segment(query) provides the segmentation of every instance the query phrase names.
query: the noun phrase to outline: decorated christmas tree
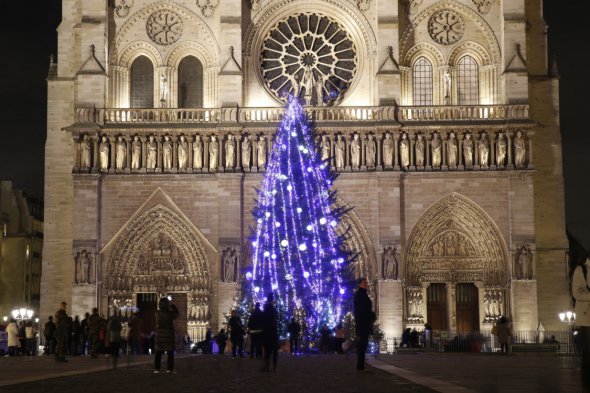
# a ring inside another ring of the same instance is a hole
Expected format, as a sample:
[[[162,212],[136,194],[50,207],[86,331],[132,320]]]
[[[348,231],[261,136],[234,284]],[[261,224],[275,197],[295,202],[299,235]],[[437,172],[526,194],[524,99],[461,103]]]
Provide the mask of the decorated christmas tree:
[[[323,325],[333,328],[341,321],[352,295],[352,289],[348,266],[355,257],[345,247],[346,228],[340,227],[341,216],[349,209],[336,206],[336,193],[332,188],[335,176],[330,170],[329,162],[323,162],[315,143],[316,139],[314,126],[297,98],[291,98],[276,136],[261,189],[258,192],[257,204],[253,212],[256,224],[251,240],[252,260],[251,269],[246,272],[246,278],[243,288],[244,304],[263,303],[270,292],[273,292],[280,319],[280,333],[284,337],[289,318],[294,317],[302,323],[305,340],[314,340]]]

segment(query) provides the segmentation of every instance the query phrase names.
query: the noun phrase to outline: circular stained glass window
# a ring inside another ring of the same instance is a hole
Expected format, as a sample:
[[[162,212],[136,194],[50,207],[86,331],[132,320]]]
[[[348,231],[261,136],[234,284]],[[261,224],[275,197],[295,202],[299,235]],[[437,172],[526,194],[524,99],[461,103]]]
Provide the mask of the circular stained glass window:
[[[261,55],[261,70],[267,88],[277,97],[284,101],[290,93],[308,98],[313,105],[324,105],[336,103],[341,100],[353,81],[357,63],[357,51],[350,35],[339,23],[328,17],[314,13],[301,13],[278,22],[268,33],[264,40]]]

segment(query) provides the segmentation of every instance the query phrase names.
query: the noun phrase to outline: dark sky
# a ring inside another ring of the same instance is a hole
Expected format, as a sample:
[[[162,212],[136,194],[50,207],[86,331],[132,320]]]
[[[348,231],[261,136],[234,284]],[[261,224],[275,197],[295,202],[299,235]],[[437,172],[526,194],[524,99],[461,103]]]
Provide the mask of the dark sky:
[[[46,79],[50,54],[56,53],[57,29],[61,15],[61,0],[43,0],[32,2],[0,0],[0,8],[4,17],[0,29],[3,40],[0,68],[0,109],[2,129],[0,133],[0,179],[12,178],[16,187],[25,189],[29,195],[43,198],[44,147],[46,132],[46,100],[47,96]],[[555,52],[561,77],[561,121],[563,141],[567,223],[570,230],[586,248],[590,249],[590,209],[586,206],[590,189],[590,131],[585,124],[585,118],[590,112],[590,62],[588,16],[590,12],[590,0],[545,0],[545,18],[549,26],[549,38],[551,46]]]

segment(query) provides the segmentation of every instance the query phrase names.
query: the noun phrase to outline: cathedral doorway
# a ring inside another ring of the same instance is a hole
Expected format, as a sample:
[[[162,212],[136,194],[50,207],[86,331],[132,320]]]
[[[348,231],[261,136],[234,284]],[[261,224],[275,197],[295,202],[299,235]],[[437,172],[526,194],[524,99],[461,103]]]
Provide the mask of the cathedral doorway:
[[[137,314],[139,318],[141,318],[142,323],[141,326],[141,332],[145,337],[149,337],[150,333],[156,329],[155,315],[157,310],[158,295],[155,293],[138,293],[136,296],[136,300]]]
[[[462,332],[468,332],[479,331],[479,300],[477,287],[471,283],[460,283],[456,285],[456,317],[457,331]]]
[[[448,330],[447,298],[446,293],[446,284],[440,283],[431,283],[427,290],[427,319],[433,330]]]

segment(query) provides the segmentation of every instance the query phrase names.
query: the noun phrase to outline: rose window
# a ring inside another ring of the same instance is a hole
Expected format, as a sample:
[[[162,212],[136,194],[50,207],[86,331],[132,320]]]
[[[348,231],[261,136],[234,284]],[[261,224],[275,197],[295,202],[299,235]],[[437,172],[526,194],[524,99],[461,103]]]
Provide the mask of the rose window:
[[[313,97],[313,105],[323,105],[337,102],[343,98],[343,94],[350,86],[354,78],[357,62],[357,51],[350,35],[341,27],[339,23],[328,17],[314,13],[302,13],[285,19],[277,23],[269,32],[264,40],[261,56],[261,70],[267,88],[277,97],[283,100],[290,94],[298,93],[300,96]]]
[[[183,28],[182,18],[174,12],[167,10],[160,10],[151,14],[147,21],[146,26],[148,36],[156,43],[162,45],[169,45],[175,43],[180,38]]]
[[[434,13],[430,18],[428,22],[428,31],[432,39],[439,44],[448,45],[452,44],[460,40],[463,35],[465,27],[461,16],[456,12],[449,10],[441,10]]]

